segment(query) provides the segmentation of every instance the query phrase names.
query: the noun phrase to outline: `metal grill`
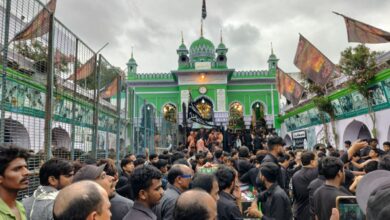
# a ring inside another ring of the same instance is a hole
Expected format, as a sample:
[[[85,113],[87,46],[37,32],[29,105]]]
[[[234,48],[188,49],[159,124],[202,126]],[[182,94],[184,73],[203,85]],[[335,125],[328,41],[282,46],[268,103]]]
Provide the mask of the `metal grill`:
[[[54,157],[83,161],[86,157],[99,158],[111,157],[117,159],[127,151],[124,145],[121,149],[119,143],[125,139],[124,124],[121,119],[116,102],[111,102],[110,98],[104,99],[99,97],[100,92],[107,88],[120,73],[120,69],[113,66],[101,55],[97,54],[70,30],[58,20],[51,16],[49,12],[50,5],[45,5],[36,0],[0,0],[0,41],[1,51],[0,62],[2,73],[0,88],[0,108],[1,112],[0,125],[0,143],[12,143],[29,150],[33,154],[28,162],[31,173],[29,188],[20,193],[20,197],[31,195],[33,191],[39,184],[38,173],[40,165],[49,158]],[[38,31],[22,32],[33,24],[40,24]],[[41,18],[41,22],[33,23]]]

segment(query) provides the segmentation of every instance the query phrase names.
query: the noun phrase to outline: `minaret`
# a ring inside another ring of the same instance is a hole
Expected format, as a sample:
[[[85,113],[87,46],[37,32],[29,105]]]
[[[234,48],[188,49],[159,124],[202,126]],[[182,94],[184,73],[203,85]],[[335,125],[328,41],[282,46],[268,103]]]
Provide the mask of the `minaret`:
[[[181,32],[181,44],[177,50],[177,53],[179,57],[178,62],[178,69],[185,69],[189,67],[189,58],[188,56],[189,52],[184,42],[183,32]]]
[[[128,80],[134,79],[136,78],[137,70],[137,66],[138,66],[134,58],[133,53],[133,49],[132,47],[131,57],[128,62],[127,64],[128,70]]]
[[[220,32],[220,43],[217,48],[216,50],[217,56],[217,61],[216,59],[217,67],[220,68],[227,68],[227,59],[226,55],[228,51],[228,47],[227,49],[224,43],[223,44],[223,40],[222,29]]]
[[[269,74],[274,75],[276,75],[276,71],[279,59],[278,59],[274,53],[272,43],[271,41],[271,55],[270,55],[268,60],[269,70]]]

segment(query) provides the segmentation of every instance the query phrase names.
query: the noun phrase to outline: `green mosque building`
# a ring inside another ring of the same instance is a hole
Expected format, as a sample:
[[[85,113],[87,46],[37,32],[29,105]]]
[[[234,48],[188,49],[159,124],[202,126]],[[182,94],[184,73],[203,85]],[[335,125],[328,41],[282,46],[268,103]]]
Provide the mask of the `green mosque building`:
[[[127,94],[128,117],[131,121],[128,128],[128,135],[130,142],[130,146],[141,147],[151,146],[158,147],[164,147],[169,145],[171,140],[180,140],[178,129],[184,126],[194,129],[201,128],[206,126],[187,120],[185,112],[191,97],[203,119],[209,119],[214,126],[237,130],[249,129],[255,126],[262,126],[269,129],[279,129],[280,125],[276,120],[279,110],[279,96],[275,84],[276,68],[279,61],[272,50],[268,60],[268,69],[262,70],[236,70],[228,65],[229,52],[228,48],[223,42],[222,35],[217,47],[201,33],[200,38],[194,41],[188,49],[183,39],[177,50],[178,65],[170,71],[159,73],[141,73],[137,71],[137,63],[133,53],[127,64]]]

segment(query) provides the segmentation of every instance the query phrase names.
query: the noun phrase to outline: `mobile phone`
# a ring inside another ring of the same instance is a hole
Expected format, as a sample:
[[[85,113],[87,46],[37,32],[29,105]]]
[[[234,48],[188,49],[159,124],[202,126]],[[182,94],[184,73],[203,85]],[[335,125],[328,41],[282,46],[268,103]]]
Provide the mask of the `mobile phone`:
[[[356,196],[338,196],[336,199],[336,207],[339,211],[340,215],[340,220],[364,220],[366,219],[356,200]]]

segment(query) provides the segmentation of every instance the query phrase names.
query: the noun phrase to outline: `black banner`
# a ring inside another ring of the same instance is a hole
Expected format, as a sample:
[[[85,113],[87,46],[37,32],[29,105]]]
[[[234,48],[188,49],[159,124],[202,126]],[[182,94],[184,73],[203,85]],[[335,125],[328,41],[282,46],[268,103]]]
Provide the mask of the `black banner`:
[[[211,119],[206,119],[202,117],[202,116],[198,110],[195,103],[192,98],[191,94],[190,93],[190,98],[188,104],[188,115],[187,119],[192,120],[190,121],[195,122],[203,125],[210,126],[214,127],[214,117],[209,118]],[[212,115],[214,115],[213,113],[212,111]]]

